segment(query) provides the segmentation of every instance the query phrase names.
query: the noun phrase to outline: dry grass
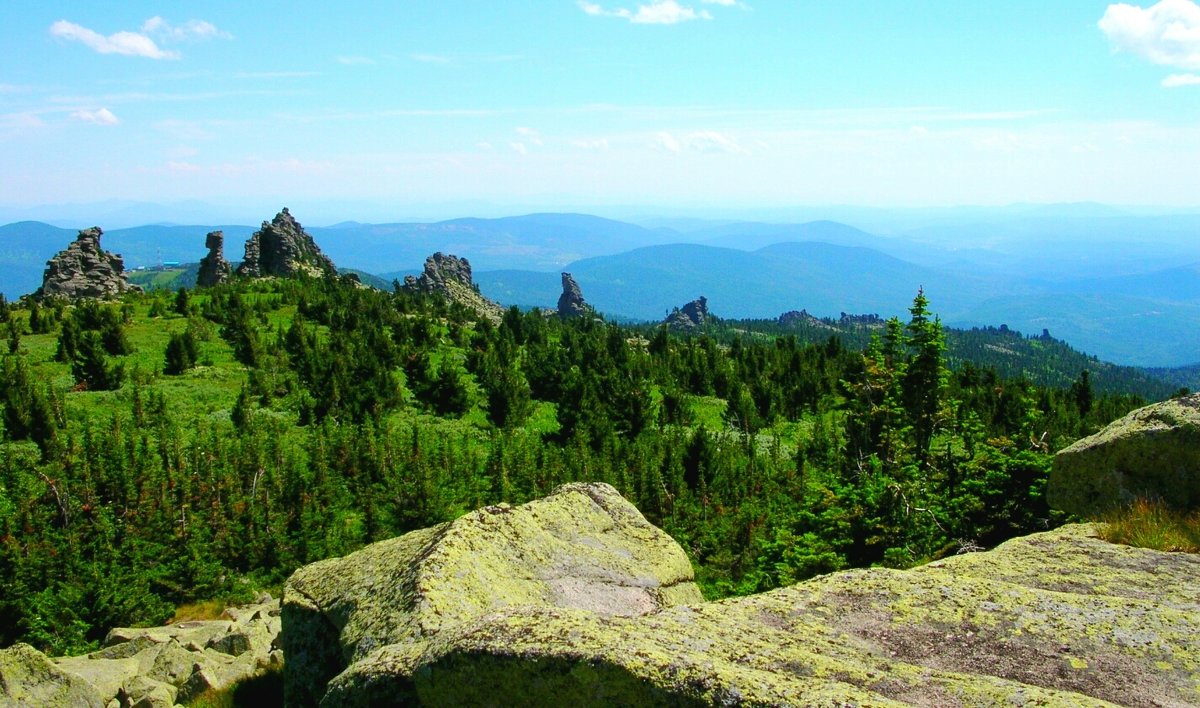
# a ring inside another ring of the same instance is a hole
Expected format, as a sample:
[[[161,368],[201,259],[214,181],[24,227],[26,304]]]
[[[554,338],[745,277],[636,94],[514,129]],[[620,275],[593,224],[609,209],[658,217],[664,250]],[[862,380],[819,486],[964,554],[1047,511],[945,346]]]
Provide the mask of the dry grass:
[[[1111,542],[1138,547],[1174,552],[1200,553],[1200,512],[1185,513],[1174,510],[1159,502],[1139,500],[1128,507],[1107,517],[1101,531],[1101,536]]]
[[[206,600],[198,602],[185,604],[178,607],[168,624],[175,624],[181,622],[221,619],[223,613],[227,606],[223,600]]]

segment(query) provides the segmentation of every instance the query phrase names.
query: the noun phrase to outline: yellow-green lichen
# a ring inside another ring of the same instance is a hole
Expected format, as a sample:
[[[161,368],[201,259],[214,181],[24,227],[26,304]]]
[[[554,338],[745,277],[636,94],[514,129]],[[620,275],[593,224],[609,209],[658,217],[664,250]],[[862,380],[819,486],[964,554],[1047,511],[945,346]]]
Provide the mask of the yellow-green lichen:
[[[366,690],[406,691],[432,704],[476,705],[554,690],[579,705],[720,703],[821,705],[1000,704],[1109,705],[1136,696],[1148,703],[1199,704],[1200,606],[1194,599],[1200,559],[1113,546],[1094,537],[1094,527],[1076,526],[1011,542],[993,552],[953,558],[913,571],[877,569],[837,573],[758,596],[667,609],[642,617],[602,616],[576,608],[509,607],[443,631],[422,643],[379,649],[330,683],[331,705]],[[1054,568],[1059,562],[1069,564],[1073,577]]]

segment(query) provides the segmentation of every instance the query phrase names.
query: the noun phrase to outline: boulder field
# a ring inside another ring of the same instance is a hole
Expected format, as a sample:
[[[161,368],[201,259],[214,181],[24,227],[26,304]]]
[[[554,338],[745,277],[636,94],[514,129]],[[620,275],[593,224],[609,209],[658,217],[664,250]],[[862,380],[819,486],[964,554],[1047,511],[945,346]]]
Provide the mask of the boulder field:
[[[100,649],[85,655],[51,658],[23,643],[0,651],[0,706],[73,706],[163,708],[186,703],[210,690],[222,690],[276,668],[282,663],[282,653],[273,645],[280,628],[280,601],[265,595],[257,604],[227,609],[223,619],[184,622],[162,627],[112,629]]]
[[[0,705],[172,706],[283,663],[285,703],[294,706],[465,705],[648,706],[652,705],[943,706],[1200,706],[1200,556],[1118,546],[1098,538],[1096,525],[1077,524],[1009,541],[990,551],[958,555],[909,570],[865,569],[839,572],[759,595],[704,603],[683,550],[608,485],[575,483],[521,506],[498,505],[477,510],[454,521],[368,546],[352,554],[302,567],[287,582],[282,600],[234,610],[222,621],[112,631],[102,649],[86,656],[51,659],[24,644],[0,651]]]
[[[708,603],[699,599],[683,551],[605,484],[574,484],[521,507],[489,507],[442,526],[376,544],[349,556],[308,566],[291,577],[284,592],[285,683],[287,704],[335,706],[414,705],[1034,705],[1198,705],[1200,694],[1200,558],[1113,545],[1098,538],[1093,525],[1073,525],[1007,542],[992,551],[956,556],[907,571],[876,569],[844,571],[760,595]]]

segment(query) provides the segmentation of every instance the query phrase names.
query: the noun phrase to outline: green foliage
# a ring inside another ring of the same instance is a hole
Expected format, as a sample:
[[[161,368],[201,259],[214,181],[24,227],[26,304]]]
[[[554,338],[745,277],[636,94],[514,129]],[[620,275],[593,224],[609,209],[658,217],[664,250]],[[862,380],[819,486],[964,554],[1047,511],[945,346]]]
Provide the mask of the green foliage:
[[[709,596],[760,591],[841,568],[876,564],[907,565],[964,547],[987,546],[1058,522],[1042,495],[1052,450],[1142,403],[1135,395],[1115,395],[1078,373],[1054,389],[946,354],[941,327],[919,294],[908,326],[894,320],[857,348],[825,333],[810,343],[798,334],[722,327],[681,338],[662,328],[636,329],[587,318],[565,321],[511,308],[496,326],[436,298],[362,289],[339,280],[282,280],[230,282],[200,292],[132,294],[119,306],[91,303],[56,311],[42,304],[38,319],[61,321],[61,331],[26,334],[0,370],[4,433],[0,458],[0,645],[23,639],[57,652],[87,650],[110,625],[161,622],[182,602],[239,596],[283,581],[296,567],[501,501],[523,502],[571,480],[608,481],[685,547]]]
[[[163,372],[168,375],[179,375],[196,365],[198,354],[198,344],[190,328],[179,334],[172,334],[166,348]]]
[[[106,349],[105,342],[100,333],[94,330],[86,330],[81,334],[76,346],[71,369],[77,385],[89,390],[99,391],[112,390],[119,388],[124,377],[124,366],[120,363],[111,363],[105,353]]]

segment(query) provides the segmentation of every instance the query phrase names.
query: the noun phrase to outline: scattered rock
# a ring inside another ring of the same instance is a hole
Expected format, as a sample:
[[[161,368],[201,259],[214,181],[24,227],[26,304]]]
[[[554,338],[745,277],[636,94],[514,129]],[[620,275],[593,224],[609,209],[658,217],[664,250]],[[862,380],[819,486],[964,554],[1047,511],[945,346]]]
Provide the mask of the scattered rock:
[[[284,590],[282,648],[285,655],[285,694],[288,705],[314,705],[319,701],[329,680],[380,647],[393,646],[411,652],[434,636],[503,608],[519,606],[574,608],[599,617],[643,615],[677,604],[702,602],[689,561],[680,547],[606,484],[568,484],[549,496],[515,508],[504,505],[483,508],[446,524],[376,543],[343,558],[326,560],[301,568],[288,581]]]
[[[280,602],[266,595],[255,605],[227,610],[228,619],[179,623],[165,627],[113,629],[105,639],[105,647],[88,655],[50,659],[24,644],[0,652],[0,706],[83,705],[105,706],[110,705],[150,707],[173,706],[178,702],[188,702],[208,689],[224,689],[279,666],[282,659],[274,645],[280,630]]]
[[[592,309],[585,301],[581,289],[570,273],[562,272],[562,285],[563,291],[557,302],[557,312],[558,316],[565,319],[587,315],[591,313]]]
[[[473,281],[470,263],[467,259],[438,252],[425,259],[423,273],[419,276],[406,276],[404,287],[408,292],[440,295],[448,300],[462,305],[495,323],[501,320],[504,309],[498,304],[482,296]]]
[[[43,276],[43,284],[35,293],[35,297],[46,298],[60,297],[74,300],[84,298],[114,298],[127,291],[141,291],[140,287],[129,283],[124,273],[124,262],[120,255],[103,251],[100,246],[100,237],[103,232],[99,226],[79,231],[76,240],[49,260]]]
[[[686,331],[701,327],[706,324],[710,317],[707,305],[707,299],[703,295],[696,300],[688,303],[681,308],[676,308],[665,318],[665,323],[670,327],[678,331]]]
[[[223,252],[224,234],[220,230],[207,233],[205,247],[209,249],[209,253],[200,261],[196,284],[200,287],[211,287],[227,280],[231,277],[232,271],[231,265],[225,258]]]
[[[637,617],[605,615],[575,607],[511,606],[441,630],[426,641],[377,648],[329,683],[325,705],[359,706],[413,702],[434,705],[730,705],[1200,705],[1200,557],[1112,545],[1095,537],[1094,526],[1076,525],[1007,542],[991,552],[962,555],[907,571],[876,568],[836,573],[765,594],[691,606],[678,606]]]
[[[1095,517],[1138,498],[1160,500],[1178,509],[1189,510],[1200,508],[1200,392],[1141,408],[1110,424],[1098,433],[1078,441],[1057,453],[1048,483],[1047,498],[1052,507],[1085,517]]]
[[[337,276],[337,271],[331,260],[321,252],[314,240],[291,215],[286,207],[269,223],[264,221],[259,229],[246,241],[244,258],[236,271],[238,275],[250,277],[264,277],[271,276],[290,277],[301,275],[316,277]]]

